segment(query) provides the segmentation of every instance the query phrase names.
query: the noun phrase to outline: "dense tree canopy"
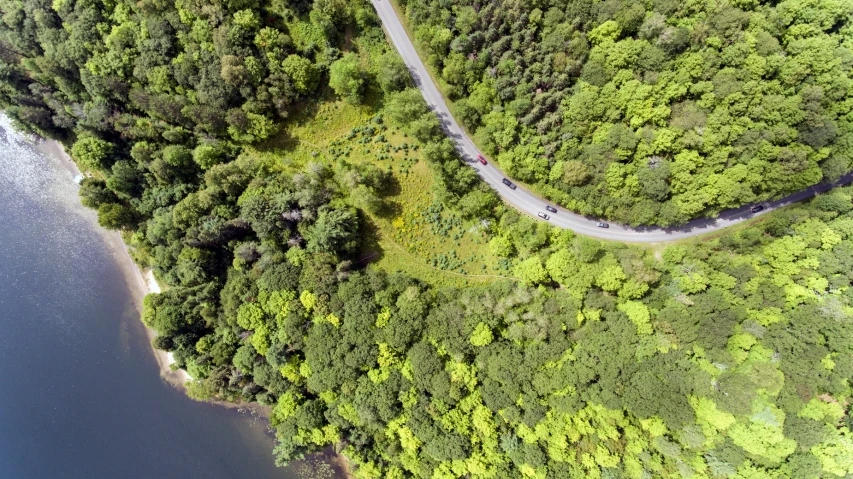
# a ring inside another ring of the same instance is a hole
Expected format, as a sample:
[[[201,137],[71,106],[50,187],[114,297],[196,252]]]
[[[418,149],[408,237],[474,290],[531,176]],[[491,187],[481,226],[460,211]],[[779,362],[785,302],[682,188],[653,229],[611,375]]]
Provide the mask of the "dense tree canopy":
[[[853,188],[842,188],[705,241],[643,247],[599,242],[507,210],[459,157],[386,43],[367,2],[180,2],[0,1],[0,104],[22,127],[64,140],[77,164],[92,175],[81,184],[81,201],[97,211],[101,225],[122,231],[137,262],[154,270],[165,291],[146,296],[142,320],[159,334],[154,345],[169,352],[194,377],[187,390],[193,398],[256,402],[271,406],[276,460],[283,464],[334,443],[344,449],[358,478],[827,478],[853,475],[853,422],[849,414],[853,367]],[[600,211],[642,222],[672,222],[837,176],[849,168],[850,2],[694,3],[657,1],[641,4],[610,1],[408,4],[407,9],[466,122],[509,170],[585,211]],[[346,154],[306,159],[258,153],[258,142],[287,142],[288,119],[317,96],[336,94],[353,103],[373,101],[382,106],[364,129],[400,128],[428,166],[438,207],[428,221],[468,218],[511,277],[479,286],[440,286],[362,262],[359,251],[369,237],[369,217],[393,208],[382,197],[394,184],[386,169],[347,161]]]

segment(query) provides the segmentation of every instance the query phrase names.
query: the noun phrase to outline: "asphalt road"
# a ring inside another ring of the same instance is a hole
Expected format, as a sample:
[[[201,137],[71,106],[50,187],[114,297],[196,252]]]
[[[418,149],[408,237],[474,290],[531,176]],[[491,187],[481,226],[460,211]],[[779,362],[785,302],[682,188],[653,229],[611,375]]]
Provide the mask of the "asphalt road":
[[[536,214],[545,212],[545,205],[549,203],[519,185],[514,191],[501,182],[506,177],[500,169],[490,162],[484,166],[475,159],[481,153],[452,115],[445,101],[416,51],[401,22],[389,0],[371,0],[386,32],[403,59],[428,104],[436,113],[441,121],[444,132],[455,141],[456,147],[465,162],[475,169],[483,180],[498,192],[502,199],[520,211],[541,220]],[[610,223],[609,228],[600,228],[596,226],[600,219],[582,216],[552,204],[559,212],[550,214],[550,223],[586,235],[602,239],[629,242],[659,242],[687,238],[719,230],[832,189],[837,186],[853,182],[853,171],[836,183],[817,185],[781,199],[762,203],[765,209],[758,213],[752,213],[750,205],[722,212],[717,218],[700,218],[679,226],[670,228],[656,227],[631,227]]]

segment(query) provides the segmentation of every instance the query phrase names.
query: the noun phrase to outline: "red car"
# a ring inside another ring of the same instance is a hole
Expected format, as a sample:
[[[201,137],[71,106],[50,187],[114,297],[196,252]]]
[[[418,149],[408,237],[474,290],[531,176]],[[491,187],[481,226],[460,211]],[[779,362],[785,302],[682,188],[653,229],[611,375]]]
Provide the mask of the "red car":
[[[486,165],[487,165],[487,161],[482,155],[478,154],[477,157],[478,160],[481,164]]]

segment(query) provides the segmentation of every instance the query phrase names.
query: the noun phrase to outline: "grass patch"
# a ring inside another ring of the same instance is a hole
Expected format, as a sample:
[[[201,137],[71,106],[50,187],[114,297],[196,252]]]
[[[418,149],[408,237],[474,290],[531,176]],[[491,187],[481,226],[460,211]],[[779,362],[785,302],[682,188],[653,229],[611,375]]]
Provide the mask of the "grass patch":
[[[397,205],[395,215],[388,217],[372,217],[381,236],[378,240],[385,254],[376,264],[387,271],[399,271],[408,273],[433,284],[452,285],[468,285],[474,283],[483,283],[510,278],[508,263],[502,262],[490,252],[488,245],[489,237],[485,225],[463,220],[442,208],[432,194],[432,175],[425,163],[419,160],[404,173],[395,174],[400,182],[399,194],[388,198]]]
[[[274,163],[284,170],[299,170],[311,161],[333,166],[340,160],[355,164],[369,163],[391,173],[393,186],[381,194],[386,207],[382,214],[361,213],[362,230],[365,234],[356,260],[359,267],[370,263],[389,272],[401,272],[435,285],[460,286],[510,279],[509,262],[490,254],[488,226],[475,221],[464,220],[442,206],[433,192],[434,178],[429,166],[421,159],[419,143],[395,128],[386,124],[372,106],[353,105],[341,100],[335,100],[328,91],[322,100],[306,102],[299,114],[290,118],[282,132],[246,152]]]

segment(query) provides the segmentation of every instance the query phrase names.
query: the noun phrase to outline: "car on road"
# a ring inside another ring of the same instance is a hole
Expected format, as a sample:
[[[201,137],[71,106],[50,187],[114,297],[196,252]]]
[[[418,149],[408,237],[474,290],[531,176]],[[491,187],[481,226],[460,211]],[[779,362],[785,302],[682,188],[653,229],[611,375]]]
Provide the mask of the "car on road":
[[[551,217],[547,214],[542,212],[538,212],[537,215],[541,218],[545,220],[549,220],[550,218]]]
[[[478,154],[477,157],[478,160],[481,164],[486,165],[487,165],[487,161],[482,155]]]
[[[502,181],[502,183],[509,187],[509,188],[514,190],[518,187],[516,185],[509,180],[505,178],[503,178]]]
[[[604,222],[598,222],[596,225],[597,227],[602,228],[609,228],[609,224]]]
[[[765,208],[765,206],[761,205],[756,205],[751,208],[751,212],[753,213],[757,213],[763,211]]]
[[[558,211],[557,209],[552,206],[546,204],[545,209],[548,211],[552,213],[557,213]]]

